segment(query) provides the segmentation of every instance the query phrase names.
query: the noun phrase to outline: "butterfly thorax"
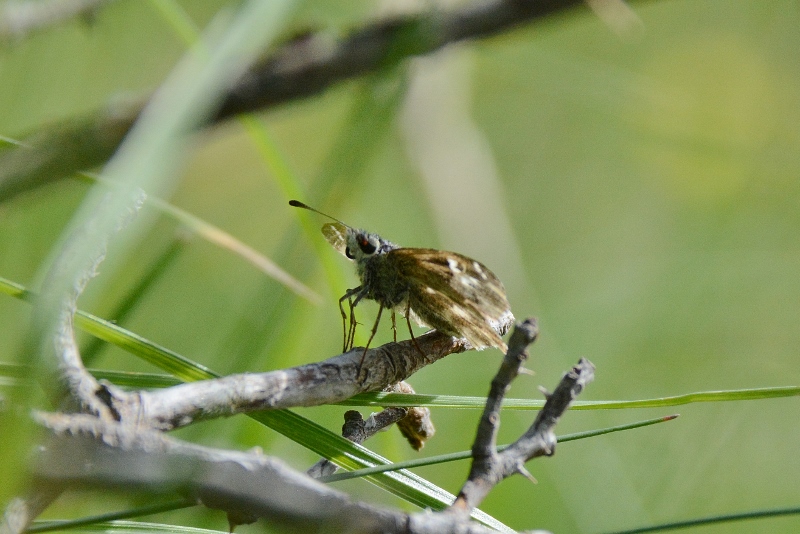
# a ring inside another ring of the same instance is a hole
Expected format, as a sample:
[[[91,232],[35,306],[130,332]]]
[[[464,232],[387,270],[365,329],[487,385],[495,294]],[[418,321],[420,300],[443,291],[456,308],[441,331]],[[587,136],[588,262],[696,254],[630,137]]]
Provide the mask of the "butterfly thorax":
[[[352,233],[348,238],[348,249],[353,255],[361,285],[365,292],[363,297],[375,301],[389,309],[401,309],[405,304],[408,298],[409,286],[406,280],[398,270],[397,266],[388,253],[401,247],[381,238],[375,234],[371,234],[359,230]],[[363,251],[365,239],[371,245],[365,248],[369,251],[374,247],[374,251],[370,253]],[[358,246],[360,241],[362,246]]]

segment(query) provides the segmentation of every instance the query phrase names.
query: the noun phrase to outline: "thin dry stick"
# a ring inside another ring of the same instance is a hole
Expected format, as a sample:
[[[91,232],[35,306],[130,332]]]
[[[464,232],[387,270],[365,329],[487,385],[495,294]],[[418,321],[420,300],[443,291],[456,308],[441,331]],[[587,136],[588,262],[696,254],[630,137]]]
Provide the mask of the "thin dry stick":
[[[514,474],[520,474],[533,479],[523,465],[529,460],[538,456],[554,454],[556,442],[554,427],[572,401],[594,377],[594,367],[587,359],[581,359],[562,379],[553,393],[548,395],[545,405],[527,432],[503,451],[498,454],[496,440],[500,422],[500,410],[503,399],[513,380],[528,357],[527,346],[535,340],[538,332],[535,320],[529,319],[516,328],[509,342],[509,350],[498,373],[494,378],[473,446],[473,461],[468,479],[462,488],[455,502],[448,511],[457,515],[468,515],[471,510],[478,506],[493,487],[505,478]]]
[[[381,430],[396,423],[406,416],[407,410],[403,408],[388,408],[380,412],[372,414],[365,420],[359,411],[349,410],[344,414],[345,421],[342,428],[342,436],[355,443],[361,444]],[[329,460],[321,459],[305,472],[310,476],[316,479],[333,474],[338,470],[338,466]]]
[[[467,341],[434,331],[417,338],[415,343],[410,340],[398,343],[389,343],[367,351],[361,366],[363,348],[356,347],[351,351],[320,362],[277,371],[232,375],[217,379],[189,383],[154,391],[143,391],[137,396],[135,410],[139,419],[147,421],[150,426],[163,430],[172,430],[198,420],[259,410],[322,405],[345,400],[359,393],[382,390],[407,378],[420,369],[450,354],[462,352],[471,348]]]
[[[51,430],[53,436],[46,447],[38,448],[32,463],[37,483],[42,486],[73,486],[117,489],[128,492],[131,487],[152,488],[160,492],[177,491],[196,498],[210,508],[225,510],[232,518],[261,518],[288,530],[401,534],[488,534],[495,531],[471,521],[466,517],[427,512],[413,514],[352,501],[350,496],[290,468],[280,460],[255,452],[228,451],[195,445],[171,438],[158,431],[136,428],[128,424],[102,420],[87,414],[37,414],[38,421]],[[0,529],[1,534],[23,532]]]
[[[317,94],[341,82],[379,71],[410,57],[432,53],[449,44],[471,39],[486,38],[581,5],[581,0],[494,0],[473,2],[451,11],[423,12],[373,22],[343,33],[341,39],[326,31],[300,36],[271,51],[268,57],[250,70],[230,90],[216,115],[208,122],[214,124],[242,113],[257,111]],[[32,148],[19,147],[7,151],[0,160],[0,198],[8,198],[23,191],[83,170],[94,168],[110,158],[144,106],[142,101],[117,104],[110,111],[66,124],[52,130],[44,131],[26,140]]]
[[[434,435],[435,431],[428,408],[414,407],[410,408],[394,407],[388,407],[380,412],[371,414],[368,419],[364,419],[360,412],[353,410],[345,412],[344,417],[345,421],[342,430],[342,436],[355,443],[361,444],[378,432],[396,423],[399,430],[415,450],[420,450],[426,441]],[[338,466],[326,459],[322,459],[313,466],[306,473],[315,478],[319,478],[333,474],[338,470]],[[410,394],[415,394],[414,390],[407,382],[400,382],[383,390],[387,392],[394,392]]]
[[[351,501],[349,497],[288,468],[279,461],[256,452],[245,453],[206,448],[172,439],[155,430],[138,426],[135,419],[110,420],[93,414],[37,414],[37,420],[53,433],[54,439],[37,453],[33,463],[37,479],[43,487],[59,487],[65,484],[126,489],[132,486],[179,490],[198,497],[209,507],[227,510],[229,517],[248,518],[260,517],[293,528],[348,529],[353,532],[375,532],[424,534],[433,533],[487,533],[488,529],[469,520],[468,513],[451,513],[473,507],[492,486],[485,481],[497,481],[519,470],[520,461],[541,454],[551,454],[554,440],[546,436],[572,398],[590,377],[591,365],[583,361],[562,381],[529,431],[510,447],[518,451],[496,455],[497,465],[490,464],[490,469],[475,468],[450,513],[405,513]],[[495,441],[499,405],[506,390],[525,358],[524,349],[535,338],[535,323],[529,319],[511,337],[509,353],[493,385],[491,398],[474,447],[475,451],[484,451]],[[390,423],[403,410],[390,409],[375,417],[372,423],[350,413],[347,432],[367,437],[375,430]]]

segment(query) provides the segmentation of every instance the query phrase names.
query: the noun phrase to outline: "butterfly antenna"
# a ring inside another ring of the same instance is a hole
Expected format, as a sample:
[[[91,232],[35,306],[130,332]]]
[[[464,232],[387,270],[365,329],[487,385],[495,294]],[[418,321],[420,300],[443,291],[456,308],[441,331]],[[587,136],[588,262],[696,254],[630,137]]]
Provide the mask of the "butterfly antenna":
[[[322,212],[303,203],[297,200],[289,200],[289,206],[305,209],[319,214],[323,216],[331,219],[343,225],[344,226],[349,228],[350,226],[344,223],[340,220],[334,217]]]

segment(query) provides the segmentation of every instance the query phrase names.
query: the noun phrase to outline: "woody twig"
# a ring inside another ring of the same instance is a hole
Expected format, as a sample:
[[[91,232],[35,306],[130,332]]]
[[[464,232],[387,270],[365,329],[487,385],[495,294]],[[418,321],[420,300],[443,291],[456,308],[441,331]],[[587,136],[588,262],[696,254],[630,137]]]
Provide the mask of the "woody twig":
[[[582,358],[562,379],[552,394],[546,394],[546,403],[529,429],[516,441],[501,452],[497,451],[496,439],[500,421],[500,410],[505,394],[527,358],[527,346],[535,340],[538,332],[535,319],[528,319],[516,328],[509,342],[509,350],[497,374],[492,382],[491,388],[472,449],[473,461],[468,479],[448,512],[457,515],[468,515],[500,481],[514,474],[521,474],[529,478],[533,478],[524,466],[525,462],[536,457],[555,454],[556,439],[553,429],[572,401],[594,377],[594,366],[587,360]]]
[[[290,40],[271,51],[230,89],[217,113],[207,123],[215,124],[242,113],[258,111],[319,94],[337,84],[383,70],[408,58],[432,53],[452,43],[490,37],[583,4],[580,0],[492,0],[472,2],[452,11],[420,12],[367,23],[338,37],[327,31],[308,33]],[[7,198],[29,189],[100,165],[111,157],[144,107],[142,98],[125,103],[118,101],[107,110],[82,119],[74,120],[26,139],[25,144],[5,152],[0,160],[0,198]]]

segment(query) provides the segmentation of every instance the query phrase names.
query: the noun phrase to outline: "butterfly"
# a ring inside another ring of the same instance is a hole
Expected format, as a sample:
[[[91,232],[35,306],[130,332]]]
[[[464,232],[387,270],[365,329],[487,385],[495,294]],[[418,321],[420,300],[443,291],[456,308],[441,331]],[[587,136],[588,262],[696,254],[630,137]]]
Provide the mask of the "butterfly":
[[[499,335],[514,320],[502,282],[482,263],[457,253],[427,248],[402,247],[386,240],[376,234],[352,227],[297,200],[291,200],[291,206],[309,210],[334,220],[322,227],[323,236],[336,250],[355,263],[360,285],[347,291],[338,302],[343,320],[344,352],[353,348],[356,324],[354,309],[364,298],[379,303],[378,314],[363,354],[375,336],[384,309],[390,310],[394,329],[396,311],[404,315],[413,341],[419,351],[409,320],[452,336],[466,339],[474,349],[481,350],[488,347],[495,347],[506,353],[508,347]],[[348,317],[343,304],[346,300],[349,307],[349,330],[347,326]]]

